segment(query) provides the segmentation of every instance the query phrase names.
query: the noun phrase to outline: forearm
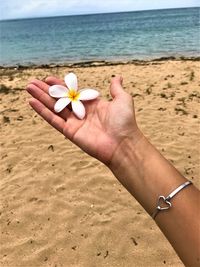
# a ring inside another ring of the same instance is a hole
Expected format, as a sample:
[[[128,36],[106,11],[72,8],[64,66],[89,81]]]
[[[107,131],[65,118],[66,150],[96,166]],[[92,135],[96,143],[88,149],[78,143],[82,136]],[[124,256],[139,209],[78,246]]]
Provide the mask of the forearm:
[[[181,184],[183,184],[186,180],[150,143],[140,132],[137,143],[133,138],[126,138],[118,148],[113,157],[110,168],[115,175],[119,180],[144,208],[151,216],[157,205],[158,198],[160,195],[167,196]],[[198,249],[200,245],[198,223],[200,220],[199,208],[200,200],[199,192],[192,184],[180,192],[171,200],[172,206],[169,210],[160,212],[159,213],[156,218],[156,222],[181,258],[184,263],[189,266],[196,266],[199,264],[197,260],[198,256]]]

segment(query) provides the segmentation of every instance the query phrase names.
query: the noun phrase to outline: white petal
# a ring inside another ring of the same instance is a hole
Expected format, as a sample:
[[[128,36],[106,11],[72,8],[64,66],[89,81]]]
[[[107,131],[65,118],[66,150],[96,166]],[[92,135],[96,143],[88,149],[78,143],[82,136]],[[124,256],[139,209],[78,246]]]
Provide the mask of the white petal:
[[[100,95],[99,92],[93,89],[84,89],[80,91],[80,94],[79,99],[82,100],[91,100],[95,99]]]
[[[60,112],[72,101],[68,98],[66,97],[64,98],[60,98],[55,104],[54,108],[55,112],[59,113]]]
[[[69,90],[65,87],[61,85],[54,85],[49,87],[49,92],[50,96],[57,98],[64,97],[68,91]]]
[[[83,119],[85,116],[85,108],[81,101],[72,101],[72,109],[75,114],[79,119]]]
[[[66,75],[65,78],[65,82],[68,88],[68,89],[72,89],[76,91],[78,90],[78,84],[77,77],[74,73],[70,73]]]

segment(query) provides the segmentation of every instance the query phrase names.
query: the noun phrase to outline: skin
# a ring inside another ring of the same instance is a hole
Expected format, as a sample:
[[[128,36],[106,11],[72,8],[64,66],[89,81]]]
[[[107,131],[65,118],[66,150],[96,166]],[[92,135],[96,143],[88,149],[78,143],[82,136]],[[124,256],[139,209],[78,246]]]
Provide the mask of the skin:
[[[27,87],[27,90],[32,96],[29,102],[32,108],[52,126],[59,131],[67,138],[91,156],[96,158],[102,162],[112,171],[115,176],[150,215],[155,211],[159,195],[167,196],[180,185],[187,181],[156,149],[146,138],[137,126],[134,109],[134,103],[132,97],[123,90],[121,77],[116,77],[111,80],[110,92],[113,99],[111,102],[99,98],[92,101],[84,102],[86,109],[86,116],[84,120],[78,120],[69,109],[65,109],[58,114],[54,113],[53,108],[56,100],[48,95],[49,86],[56,84],[60,84],[65,85],[62,81],[54,77],[48,77],[45,82],[34,79]],[[191,267],[197,267],[200,263],[200,230],[199,226],[200,216],[199,208],[200,200],[200,192],[194,185],[190,185],[181,191],[171,200],[172,206],[169,210],[160,212],[155,219],[158,226],[174,248],[176,252],[185,265]]]

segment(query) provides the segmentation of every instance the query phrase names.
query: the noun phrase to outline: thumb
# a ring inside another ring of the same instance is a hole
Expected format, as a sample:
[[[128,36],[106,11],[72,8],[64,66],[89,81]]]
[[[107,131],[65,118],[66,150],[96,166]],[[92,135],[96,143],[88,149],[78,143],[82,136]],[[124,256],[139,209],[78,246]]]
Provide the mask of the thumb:
[[[113,78],[112,77],[110,88],[110,92],[112,97],[114,98],[118,97],[117,98],[124,94],[125,93],[123,88],[122,85],[123,80],[121,76],[117,76]]]

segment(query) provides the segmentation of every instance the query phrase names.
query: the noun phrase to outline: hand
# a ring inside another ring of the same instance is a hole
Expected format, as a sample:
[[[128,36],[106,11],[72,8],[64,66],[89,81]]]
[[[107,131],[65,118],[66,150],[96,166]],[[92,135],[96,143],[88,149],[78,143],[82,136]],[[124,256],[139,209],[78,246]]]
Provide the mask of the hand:
[[[116,150],[125,139],[131,137],[139,138],[140,132],[137,126],[135,118],[133,101],[131,96],[122,89],[122,77],[113,77],[110,88],[110,92],[113,99],[111,102],[99,98],[93,101],[83,102],[86,109],[86,117],[82,120],[77,119],[75,115],[67,108],[58,114],[54,113],[54,105],[56,100],[49,96],[48,92],[49,86],[56,84],[64,84],[63,82],[54,77],[48,77],[45,82],[35,79],[27,86],[27,90],[33,97],[29,102],[33,109],[52,126],[62,133],[67,138],[87,153],[92,156],[103,162],[104,164],[109,165],[111,162]]]
[[[133,98],[122,89],[122,80],[119,76],[112,80],[110,90],[113,100],[110,102],[100,99],[98,99],[84,103],[86,110],[86,116],[84,120],[77,119],[73,113],[67,108],[58,114],[55,114],[53,110],[56,100],[52,98],[48,95],[49,86],[55,84],[62,84],[61,81],[53,77],[48,77],[45,82],[35,80],[27,86],[27,91],[34,97],[30,100],[30,104],[37,113],[42,116],[45,120],[86,152],[109,166],[117,178],[138,201],[150,215],[155,209],[155,205],[157,198],[161,193],[165,196],[175,188],[186,180],[148,141],[139,130],[136,123],[134,112]],[[158,225],[172,245],[186,266],[199,266],[199,253],[200,241],[198,233],[199,211],[199,202],[200,196],[199,192],[193,185],[186,189],[173,200],[174,207],[169,212],[161,213],[155,218]]]

